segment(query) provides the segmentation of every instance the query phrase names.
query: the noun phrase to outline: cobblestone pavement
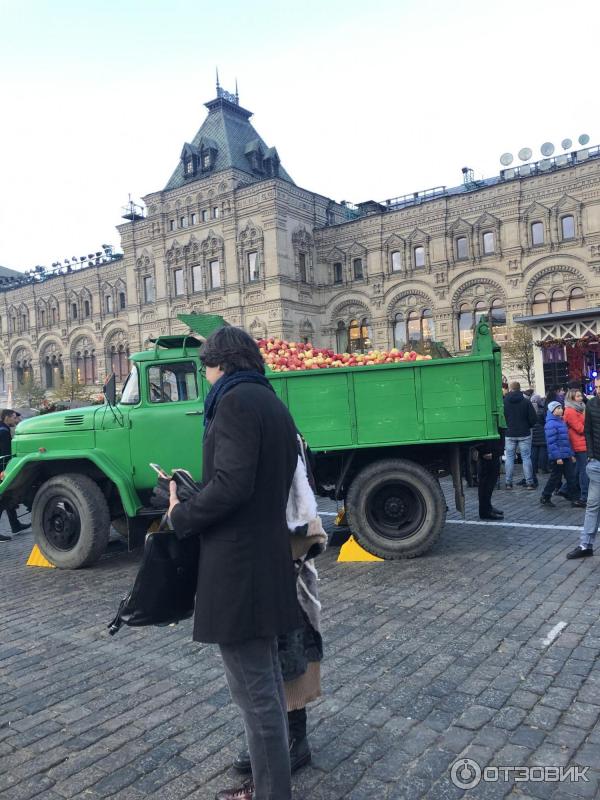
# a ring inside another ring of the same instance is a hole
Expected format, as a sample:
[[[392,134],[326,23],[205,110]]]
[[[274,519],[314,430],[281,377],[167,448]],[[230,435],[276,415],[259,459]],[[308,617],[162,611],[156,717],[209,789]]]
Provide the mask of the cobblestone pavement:
[[[320,561],[326,659],[323,665],[324,697],[308,710],[313,763],[295,776],[295,800],[374,800],[478,798],[600,798],[600,593],[600,558],[566,562],[564,552],[576,542],[577,532],[564,527],[579,525],[584,513],[563,503],[556,510],[539,507],[537,494],[516,489],[496,492],[495,504],[505,509],[508,524],[463,525],[452,511],[442,541],[428,556],[408,562],[336,564],[337,546],[332,546]],[[216,648],[192,643],[190,622],[169,629],[123,630],[112,639],[105,628],[135,574],[138,557],[113,549],[93,569],[70,572],[24,566],[33,542],[28,532],[0,546],[1,625],[0,630],[0,797],[10,800],[75,798],[133,800],[203,800],[238,778],[228,767],[241,742],[239,718],[230,702]],[[587,782],[483,782],[466,792],[451,783],[450,766],[459,757],[475,759],[481,766],[590,766]],[[475,520],[475,490],[468,490],[467,522]]]

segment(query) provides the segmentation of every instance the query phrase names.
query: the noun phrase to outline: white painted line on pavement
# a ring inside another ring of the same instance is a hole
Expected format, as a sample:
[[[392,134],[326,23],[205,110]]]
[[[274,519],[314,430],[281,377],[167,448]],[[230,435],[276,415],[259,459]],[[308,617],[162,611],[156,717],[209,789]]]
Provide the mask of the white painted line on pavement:
[[[542,645],[547,646],[551,644],[558,637],[562,631],[567,625],[567,622],[561,621],[554,626],[548,633],[542,641]]]
[[[565,530],[580,531],[582,526],[560,525],[549,525],[522,523],[517,523],[509,521],[479,521],[457,520],[446,520],[446,523],[451,524],[459,524],[490,527],[488,526],[503,526],[527,528],[551,530]]]

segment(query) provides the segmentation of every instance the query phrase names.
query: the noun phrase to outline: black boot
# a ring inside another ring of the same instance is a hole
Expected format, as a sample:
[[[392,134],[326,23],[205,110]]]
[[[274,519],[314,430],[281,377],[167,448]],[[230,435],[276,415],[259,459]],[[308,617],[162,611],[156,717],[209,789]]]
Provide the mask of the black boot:
[[[302,708],[288,713],[291,772],[294,772],[311,761],[311,753],[308,742],[306,732],[306,723],[307,719],[306,708]]]
[[[306,709],[304,708],[288,713],[289,740],[290,754],[291,772],[294,772],[303,766],[309,763],[311,759],[311,754],[306,735]],[[238,772],[245,773],[251,773],[251,767],[250,757],[246,747],[234,759],[232,765]]]

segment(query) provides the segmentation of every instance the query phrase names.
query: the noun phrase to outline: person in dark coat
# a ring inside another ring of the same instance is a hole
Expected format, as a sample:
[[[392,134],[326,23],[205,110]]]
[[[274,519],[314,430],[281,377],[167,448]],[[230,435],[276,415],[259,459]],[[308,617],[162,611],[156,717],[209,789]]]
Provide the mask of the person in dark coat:
[[[548,407],[545,430],[549,461],[551,466],[551,473],[540,498],[541,505],[554,506],[551,499],[554,490],[560,487],[563,475],[567,484],[565,497],[573,502],[579,495],[576,482],[575,456],[570,443],[567,426],[563,419],[563,406],[557,401],[552,401]]]
[[[186,502],[178,502],[175,482],[171,482],[170,518],[177,537],[200,536],[199,569],[193,631],[194,641],[219,644],[231,696],[240,709],[244,722],[254,782],[216,793],[217,800],[291,800],[290,759],[285,698],[276,637],[302,627],[303,623],[296,595],[295,574],[286,519],[286,506],[298,459],[296,429],[293,419],[264,376],[264,365],[256,342],[241,329],[227,326],[210,335],[199,354],[212,388],[205,399],[205,422],[202,489]]]
[[[0,471],[4,472],[12,454],[12,436],[11,431],[21,421],[21,415],[17,412],[11,409],[4,409],[0,414]],[[5,509],[7,514],[12,532],[16,533],[27,529],[31,526],[19,522],[15,507],[5,508],[0,504],[0,516]],[[11,537],[0,533],[0,542],[11,541]]]
[[[507,424],[506,435],[506,446],[505,479],[507,489],[512,489],[513,483],[513,474],[515,455],[518,446],[520,451],[523,464],[523,470],[527,488],[535,489],[531,458],[531,447],[532,441],[531,430],[537,421],[537,416],[529,399],[521,392],[519,382],[514,381],[510,385],[510,390],[504,399],[504,412]]]
[[[599,384],[597,380],[596,387],[596,394],[588,402],[585,413],[584,432],[586,442],[587,460],[587,475],[589,479],[587,502],[584,521],[578,546],[566,555],[567,559],[579,559],[593,556],[593,549],[600,521],[600,399]]]
[[[493,491],[497,484],[500,472],[500,461],[504,448],[504,438],[503,431],[500,431],[500,439],[487,441],[476,447],[479,455],[478,464],[478,485],[479,517],[483,520],[496,520],[503,519],[504,512],[494,507],[491,502]]]
[[[539,471],[549,473],[547,450],[544,427],[545,426],[546,410],[544,400],[539,394],[535,394],[530,398],[536,414],[537,420],[532,429],[532,466],[534,478],[536,485],[538,480],[537,476]]]

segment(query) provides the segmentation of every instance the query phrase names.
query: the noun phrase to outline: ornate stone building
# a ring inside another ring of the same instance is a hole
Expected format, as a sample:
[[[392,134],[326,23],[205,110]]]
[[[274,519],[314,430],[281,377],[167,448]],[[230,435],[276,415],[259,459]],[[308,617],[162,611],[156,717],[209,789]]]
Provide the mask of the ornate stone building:
[[[462,185],[451,189],[441,187],[381,203],[341,204],[297,186],[282,166],[276,149],[265,144],[250,123],[251,113],[240,106],[238,98],[217,87],[217,98],[206,104],[208,115],[192,142],[184,145],[176,168],[164,189],[144,197],[147,213],[131,207],[119,229],[124,256],[92,259],[87,267],[38,280],[33,277],[4,289],[0,314],[0,393],[32,374],[50,388],[66,372],[83,383],[98,383],[111,368],[123,379],[129,352],[145,347],[152,336],[182,330],[177,313],[214,311],[258,337],[267,334],[294,339],[305,338],[340,350],[398,345],[436,339],[453,352],[469,349],[474,324],[482,314],[491,314],[497,337],[502,341],[516,316],[595,307],[600,295],[600,148],[585,149],[504,171],[494,178],[475,183],[467,170]]]

